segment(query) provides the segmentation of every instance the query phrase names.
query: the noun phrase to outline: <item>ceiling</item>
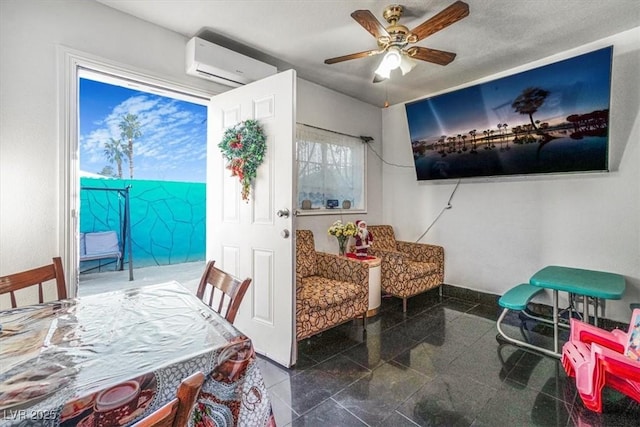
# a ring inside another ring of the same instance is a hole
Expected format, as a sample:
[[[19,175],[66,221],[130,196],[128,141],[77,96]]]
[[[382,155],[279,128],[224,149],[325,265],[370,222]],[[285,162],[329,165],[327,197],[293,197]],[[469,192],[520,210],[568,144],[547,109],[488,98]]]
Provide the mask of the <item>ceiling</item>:
[[[635,27],[640,26],[640,0],[465,0],[469,5],[469,16],[420,41],[416,45],[457,53],[456,60],[445,66],[420,61],[412,71],[403,77],[398,70],[384,83],[373,83],[373,73],[382,56],[362,58],[331,65],[324,64],[325,59],[377,48],[375,39],[349,15],[357,9],[369,9],[384,26],[382,11],[391,1],[289,0],[258,1],[182,0],[145,1],[133,0],[97,0],[108,6],[189,37],[198,36],[277,66],[281,70],[295,67],[299,77],[377,106],[382,106],[387,99],[392,104],[404,102],[559,53]],[[420,1],[400,1],[406,12],[399,22],[411,29],[450,5],[455,0],[424,0]]]

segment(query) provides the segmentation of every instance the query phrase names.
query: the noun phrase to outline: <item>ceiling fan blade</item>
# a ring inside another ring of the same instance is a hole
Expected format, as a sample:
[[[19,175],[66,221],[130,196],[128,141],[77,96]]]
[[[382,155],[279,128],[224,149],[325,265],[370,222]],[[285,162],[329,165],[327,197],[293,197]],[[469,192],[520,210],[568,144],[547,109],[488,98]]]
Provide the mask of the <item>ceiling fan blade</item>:
[[[383,50],[368,50],[370,51],[365,51],[351,54],[333,58],[327,59],[323,62],[326,64],[332,64],[349,60],[361,58],[370,56],[374,56],[379,54],[383,52]]]
[[[446,65],[453,61],[456,56],[455,53],[438,50],[422,47],[413,47],[408,49],[406,53],[412,58],[434,63],[441,65]]]
[[[385,28],[375,17],[369,10],[356,10],[350,16],[355,20],[365,29],[377,39],[382,36],[390,37],[387,31]]]
[[[411,33],[417,37],[417,42],[437,32],[469,15],[469,5],[461,1],[457,1],[436,15],[414,28]]]

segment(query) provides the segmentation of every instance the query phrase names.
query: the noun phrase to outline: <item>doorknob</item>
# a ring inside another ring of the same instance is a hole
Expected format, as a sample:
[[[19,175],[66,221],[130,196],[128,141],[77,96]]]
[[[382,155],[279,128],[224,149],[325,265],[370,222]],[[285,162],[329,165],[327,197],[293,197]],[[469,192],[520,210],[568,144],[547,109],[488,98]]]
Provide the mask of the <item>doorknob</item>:
[[[276,214],[277,214],[278,217],[288,218],[290,216],[290,212],[287,208],[283,208],[285,209],[278,210]]]

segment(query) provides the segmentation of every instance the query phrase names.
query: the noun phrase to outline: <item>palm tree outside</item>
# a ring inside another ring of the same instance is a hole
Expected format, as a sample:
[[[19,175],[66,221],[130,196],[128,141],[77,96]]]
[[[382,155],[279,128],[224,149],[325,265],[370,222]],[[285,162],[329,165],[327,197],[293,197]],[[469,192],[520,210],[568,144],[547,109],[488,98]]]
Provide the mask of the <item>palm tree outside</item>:
[[[122,143],[122,140],[117,140],[111,137],[110,140],[104,144],[104,153],[108,161],[112,164],[115,162],[117,166],[117,177],[122,179],[123,170],[122,169],[122,162],[126,161],[127,149]]]
[[[138,116],[134,114],[128,113],[122,117],[119,127],[121,131],[121,138],[127,142],[126,153],[129,163],[130,179],[133,179],[134,175],[133,148],[133,143],[135,139],[139,138],[142,134],[140,130],[141,126],[138,120]]]

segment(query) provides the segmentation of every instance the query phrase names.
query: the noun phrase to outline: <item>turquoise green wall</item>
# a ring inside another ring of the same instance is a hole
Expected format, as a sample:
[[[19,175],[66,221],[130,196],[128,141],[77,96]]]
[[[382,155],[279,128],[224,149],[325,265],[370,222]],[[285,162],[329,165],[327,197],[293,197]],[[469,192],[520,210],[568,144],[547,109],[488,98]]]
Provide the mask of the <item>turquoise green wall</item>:
[[[133,180],[81,178],[81,187],[108,188],[124,189],[127,185],[131,185],[130,193],[131,221],[131,232],[133,248],[133,267],[173,264],[205,260],[205,183]],[[89,190],[83,189],[80,193],[80,232],[104,231],[113,230],[120,233],[121,217],[124,218],[124,199],[118,196],[118,192]],[[81,270],[86,269],[91,264],[83,263]]]

